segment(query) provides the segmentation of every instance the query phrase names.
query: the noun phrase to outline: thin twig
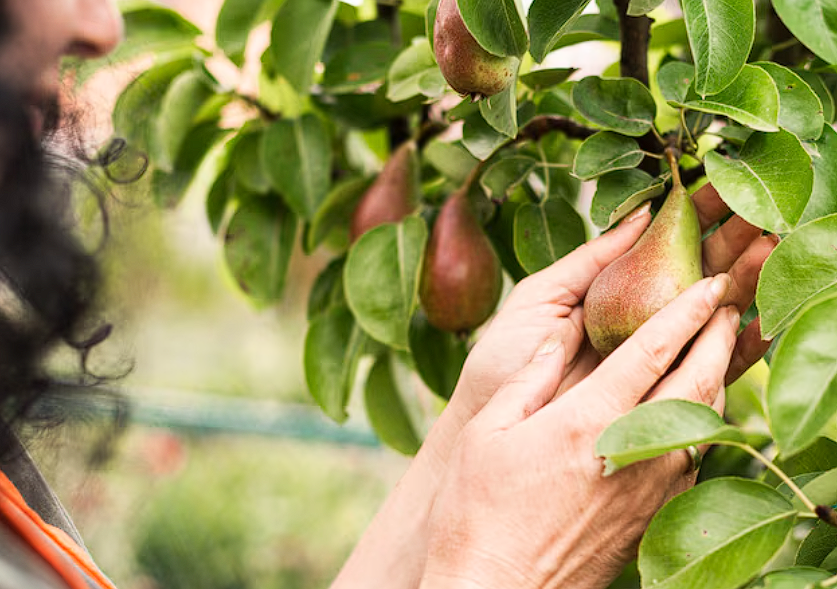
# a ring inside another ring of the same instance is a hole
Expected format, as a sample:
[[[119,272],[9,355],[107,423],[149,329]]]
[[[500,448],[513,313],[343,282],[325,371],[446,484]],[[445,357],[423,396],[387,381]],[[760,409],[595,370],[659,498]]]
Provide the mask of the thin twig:
[[[596,133],[596,130],[565,117],[553,115],[542,115],[534,118],[520,130],[514,141],[519,142],[527,140],[537,141],[544,136],[553,131],[560,131],[565,134],[568,138],[577,139],[585,139]]]
[[[788,475],[762,454],[750,445],[745,443],[733,442],[718,442],[722,444],[735,446],[743,450],[761,462],[787,485],[790,490],[798,497],[809,511],[817,514],[821,518],[818,511],[818,506],[815,505],[791,479]]]

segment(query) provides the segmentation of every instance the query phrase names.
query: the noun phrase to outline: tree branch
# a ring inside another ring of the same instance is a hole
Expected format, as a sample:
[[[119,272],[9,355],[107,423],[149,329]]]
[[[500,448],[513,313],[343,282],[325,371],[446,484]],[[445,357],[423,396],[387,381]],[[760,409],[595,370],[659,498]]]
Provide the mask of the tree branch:
[[[553,115],[542,115],[534,118],[520,130],[515,141],[520,142],[526,140],[536,141],[547,134],[553,131],[562,131],[568,138],[577,139],[585,139],[597,132],[596,130],[585,126],[565,117]]]
[[[630,0],[615,0],[615,5],[619,16],[621,45],[620,72],[623,77],[633,77],[648,87],[649,81],[647,57],[650,35],[651,19],[646,16],[634,17],[628,16],[627,11]]]
[[[628,77],[636,79],[646,86],[649,86],[649,78],[647,58],[650,39],[650,29],[652,21],[649,17],[645,16],[636,17],[628,16],[627,12],[630,0],[613,0],[619,17],[621,49],[620,60],[620,73],[622,77]],[[650,132],[638,139],[638,143],[644,151],[652,153],[660,153],[663,146],[655,135]],[[660,170],[659,161],[653,158],[646,158],[639,167],[654,176],[658,175]]]

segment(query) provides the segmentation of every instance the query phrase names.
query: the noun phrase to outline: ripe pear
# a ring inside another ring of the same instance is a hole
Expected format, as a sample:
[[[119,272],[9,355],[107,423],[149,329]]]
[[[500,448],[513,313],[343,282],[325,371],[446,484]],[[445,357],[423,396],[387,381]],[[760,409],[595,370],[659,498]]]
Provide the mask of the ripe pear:
[[[449,197],[440,210],[432,230],[425,256],[420,285],[420,298],[429,322],[437,328],[456,333],[467,333],[484,323],[493,312],[500,298],[502,283],[502,270],[500,260],[477,218],[476,213],[468,195],[467,185]]]
[[[602,356],[607,356],[654,314],[694,283],[703,278],[702,267],[701,233],[696,211],[689,194],[675,176],[675,184],[662,207],[650,225],[632,248],[604,269],[592,283],[584,301],[584,324],[591,343]]]
[[[473,101],[494,95],[504,90],[513,82],[519,63],[518,58],[511,56],[504,57],[494,55],[482,48],[467,28],[461,16],[456,0],[439,0],[434,27],[434,50],[437,62],[443,75],[452,88],[462,95],[470,95]]]
[[[353,214],[350,225],[350,238],[353,242],[367,231],[384,223],[397,223],[413,212],[416,206],[418,187],[418,177],[417,147],[415,141],[407,141],[395,150],[376,179],[363,195]]]

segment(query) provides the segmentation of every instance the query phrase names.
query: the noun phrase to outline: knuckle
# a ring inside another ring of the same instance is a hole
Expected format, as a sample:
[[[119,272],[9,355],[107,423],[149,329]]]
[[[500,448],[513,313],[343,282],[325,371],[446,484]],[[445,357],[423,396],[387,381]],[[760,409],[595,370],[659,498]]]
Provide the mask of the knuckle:
[[[672,360],[673,352],[671,348],[671,343],[663,333],[656,331],[649,334],[640,342],[639,349],[644,364],[647,370],[655,374],[662,375],[667,369]]]
[[[701,403],[711,406],[714,402],[720,387],[721,383],[710,370],[704,369],[697,372],[693,378],[692,393],[692,398]]]

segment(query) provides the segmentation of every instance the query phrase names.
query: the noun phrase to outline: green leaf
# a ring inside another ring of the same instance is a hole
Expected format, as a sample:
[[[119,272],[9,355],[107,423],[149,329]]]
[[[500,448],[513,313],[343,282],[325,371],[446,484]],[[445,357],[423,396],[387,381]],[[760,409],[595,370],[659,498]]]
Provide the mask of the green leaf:
[[[656,107],[653,97],[647,87],[638,81],[630,78],[606,79],[595,76],[588,76],[580,81],[573,87],[572,96],[573,103],[580,113],[589,120],[607,129],[633,136],[642,136],[651,129],[656,113]]]
[[[290,206],[304,219],[311,219],[326,196],[330,185],[332,151],[330,139],[327,129],[317,116],[309,113],[297,119],[284,119],[273,122],[264,132],[261,152],[262,166],[274,189],[285,197]]]
[[[832,505],[837,504],[837,469],[832,470],[817,475],[811,480],[800,485],[803,493],[816,505]],[[803,511],[806,509],[804,504],[798,496],[794,496],[792,502],[798,510]]]
[[[676,105],[703,112],[722,115],[757,130],[773,132],[778,130],[779,105],[779,93],[771,76],[765,70],[747,64],[736,79],[721,92],[707,99],[700,99],[693,95],[684,103],[673,103]]]
[[[672,61],[663,65],[657,73],[657,81],[662,95],[667,101],[682,105],[687,99],[689,90],[693,82],[695,74],[694,65],[678,61]]]
[[[814,568],[800,567],[794,567],[780,570],[772,571],[759,580],[756,584],[748,587],[748,589],[807,589],[811,587],[811,584],[830,578],[830,572],[823,570]]]
[[[429,143],[422,154],[426,161],[454,183],[461,184],[466,180],[473,169],[480,162],[460,143],[451,143],[434,140]]]
[[[756,14],[753,0],[727,0],[723,2],[710,2],[703,0],[683,0],[682,7],[696,69],[695,88],[698,94],[703,97],[719,93],[732,83],[745,64],[754,40]]]
[[[806,304],[837,286],[837,257],[834,249],[837,244],[837,214],[833,214],[802,226],[779,243],[763,266],[758,284],[756,301],[760,312],[762,337],[769,339],[776,337],[801,311]]]
[[[537,62],[542,62],[552,47],[558,40],[580,16],[585,7],[589,4],[589,0],[534,0],[529,9],[528,18],[531,41],[530,53]]]
[[[822,521],[818,521],[814,527],[801,543],[798,548],[794,564],[799,566],[818,567],[822,566],[825,560],[834,554],[837,549],[837,528],[834,527]]]
[[[368,337],[356,323],[349,309],[342,305],[330,308],[310,322],[304,345],[304,363],[306,380],[310,393],[323,410],[325,414],[338,423],[344,422],[347,417],[346,408],[357,374],[358,364],[366,349]]]
[[[161,169],[154,169],[152,175],[152,193],[155,203],[160,207],[174,207],[179,203],[195,179],[196,174],[205,157],[221,139],[225,136],[227,132],[218,128],[216,120],[198,125],[192,128],[184,140],[171,172],[167,172]]]
[[[520,7],[517,0],[457,0],[457,4],[463,20],[468,30],[485,50],[495,55],[502,56],[522,56],[528,48],[528,38]]]
[[[452,333],[440,330],[430,324],[423,312],[417,312],[414,317],[410,326],[409,339],[410,349],[418,374],[431,391],[445,399],[449,399],[453,393],[458,380],[468,352],[466,342]]]
[[[299,94],[308,95],[314,69],[322,54],[337,8],[338,0],[286,0],[274,17],[271,38],[270,50],[273,67],[276,73],[284,77]]]
[[[738,428],[726,425],[722,417],[713,409],[703,404],[684,400],[672,399],[641,404],[625,415],[617,419],[600,434],[596,446],[596,455],[605,458],[605,477],[633,463],[660,456],[674,450],[684,449],[694,445],[724,441],[745,442],[744,437]]]
[[[644,15],[655,9],[662,4],[663,0],[630,0],[627,11],[627,15],[635,17]]]
[[[636,169],[630,169],[607,173],[598,179],[596,191],[592,200],[590,213],[592,222],[599,227],[604,228],[611,226],[629,213],[643,202],[663,193],[665,186],[664,179],[655,179],[644,171]]]
[[[797,0],[772,0],[773,6],[782,21],[799,41],[817,55],[831,64],[837,63],[837,28],[835,24],[837,20],[837,5],[831,0],[809,0],[804,2]]]
[[[432,98],[439,97],[444,93],[447,83],[442,76],[435,61],[430,44],[427,39],[420,38],[416,40],[399,54],[389,68],[388,76],[387,99],[394,102],[399,102],[422,94]]]
[[[811,306],[794,322],[780,341],[771,361],[771,374],[767,394],[768,421],[776,443],[782,455],[791,455],[800,451],[813,442],[823,428],[837,412],[837,333],[834,329],[833,321],[837,310],[837,297],[833,296]]]
[[[264,197],[248,200],[240,206],[230,221],[225,237],[224,250],[227,266],[242,291],[257,302],[268,303],[279,300],[283,294],[288,268],[296,237],[298,221],[295,215],[277,198]]]
[[[833,95],[825,84],[821,76],[814,72],[797,69],[793,71],[806,82],[818,96],[823,106],[823,115],[826,123],[830,123],[834,120],[835,110],[835,104]]]
[[[585,140],[578,149],[574,162],[573,174],[583,180],[589,180],[610,171],[634,168],[644,159],[644,153],[635,140],[620,134],[607,131],[603,131],[595,134]]]
[[[816,94],[806,82],[791,70],[778,64],[770,62],[757,62],[753,65],[763,68],[773,79],[779,92],[779,109],[778,122],[780,127],[794,134],[802,140],[816,140],[822,132],[824,123],[822,103]]]
[[[341,306],[347,309],[343,287],[343,272],[345,264],[345,256],[334,259],[320,272],[311,288],[308,299],[307,316],[308,321],[312,321],[318,316],[335,307]]]
[[[586,233],[583,219],[568,202],[560,198],[547,200],[539,204],[528,203],[521,206],[517,211],[514,223],[514,247],[517,258],[522,267],[531,274],[545,268],[572,251],[586,241]]]
[[[508,137],[504,134],[498,131],[486,122],[481,113],[476,112],[465,117],[462,132],[462,143],[474,157],[480,160],[486,160],[500,147],[508,141]]]
[[[171,171],[179,154],[184,141],[195,123],[195,115],[200,112],[201,107],[214,93],[208,82],[206,74],[200,70],[190,69],[180,74],[173,80],[161,102],[160,111],[155,120],[156,126],[155,130],[160,144],[160,154],[155,164],[166,171]]]
[[[566,81],[577,69],[573,68],[551,68],[533,71],[520,77],[520,81],[529,88],[538,91],[553,87]]]
[[[728,206],[749,223],[775,233],[787,233],[796,226],[805,208],[813,188],[813,172],[811,158],[795,136],[785,130],[774,133],[754,133],[746,142],[737,159],[726,158],[715,152],[708,153],[705,159],[708,178]]]
[[[837,468],[837,442],[827,437],[818,437],[813,443],[800,452],[788,457],[780,456],[774,461],[788,476],[795,477],[807,474],[824,472]],[[766,473],[765,482],[778,484],[779,479],[771,473]]]
[[[284,0],[225,0],[218,14],[215,31],[216,44],[235,65],[242,67],[247,41],[254,26],[262,21],[271,19]]]
[[[132,144],[135,148],[146,152],[152,160],[152,164],[156,163],[159,150],[159,141],[154,123],[164,96],[173,80],[183,72],[191,67],[193,62],[192,56],[180,58],[153,66],[141,74],[129,84],[119,97],[114,107],[112,118],[115,133]]]
[[[480,101],[479,106],[481,114],[487,123],[493,128],[499,132],[511,138],[516,137],[518,131],[517,116],[517,108],[516,81],[508,86],[505,90],[486,99]]]
[[[501,158],[494,163],[483,173],[480,179],[480,184],[488,198],[501,201],[511,196],[511,194],[520,184],[524,182],[535,169],[538,162],[533,158],[526,156],[518,155]]]
[[[822,134],[816,142],[806,144],[807,150],[812,159],[814,174],[814,181],[811,196],[798,224],[803,224],[837,212],[837,133],[831,125],[825,125],[822,130]]]
[[[350,250],[344,274],[344,284],[347,301],[359,324],[375,339],[394,348],[404,350],[408,349],[408,335],[411,319],[418,306],[418,285],[427,234],[427,227],[421,218],[409,217],[401,223],[381,225],[362,235]]]
[[[649,50],[667,49],[673,46],[685,46],[689,44],[688,35],[685,23],[682,17],[661,23],[652,25],[651,32],[651,39],[649,45]]]
[[[431,50],[433,49],[434,35],[434,29],[439,0],[428,0],[425,16],[425,35],[430,45]]]
[[[271,185],[263,166],[261,155],[261,149],[264,132],[262,128],[250,129],[245,128],[238,134],[236,142],[232,149],[230,166],[234,168],[236,181],[247,190],[255,193],[262,194],[270,191]]]
[[[358,203],[371,183],[373,179],[361,177],[350,178],[335,184],[313,217],[307,236],[307,250],[312,251],[326,239],[330,233],[338,228],[346,232],[346,238],[348,242],[348,227],[353,213]]]
[[[234,172],[233,168],[227,168],[220,173],[213,183],[207,196],[206,205],[206,212],[208,221],[213,234],[217,234],[224,219],[228,204],[233,200],[236,190],[236,186]]]
[[[322,86],[325,91],[336,94],[354,92],[369,84],[378,82],[384,79],[393,60],[393,48],[391,43],[387,41],[378,41],[351,45],[333,57],[326,65],[322,82]]]
[[[549,49],[550,52],[561,48],[589,41],[620,41],[620,32],[618,22],[598,14],[581,14],[566,30]]]
[[[780,548],[793,525],[796,513],[789,501],[771,487],[755,481],[735,478],[716,478],[701,484],[673,498],[653,518],[640,544],[638,561],[644,589],[736,589],[757,574]]]
[[[378,358],[371,370],[365,388],[365,402],[367,415],[373,429],[381,440],[388,446],[406,455],[415,455],[421,446],[421,442],[411,421],[409,414],[393,377],[393,373],[389,353]]]

